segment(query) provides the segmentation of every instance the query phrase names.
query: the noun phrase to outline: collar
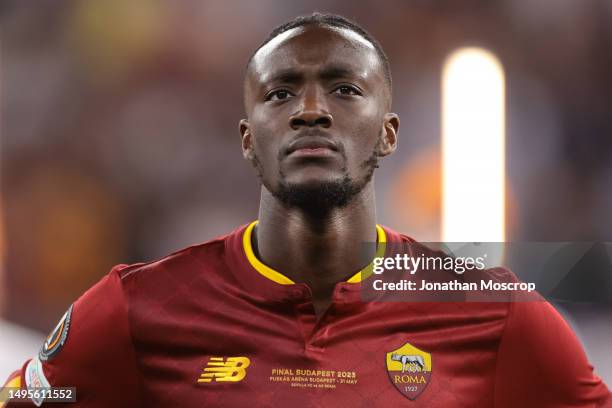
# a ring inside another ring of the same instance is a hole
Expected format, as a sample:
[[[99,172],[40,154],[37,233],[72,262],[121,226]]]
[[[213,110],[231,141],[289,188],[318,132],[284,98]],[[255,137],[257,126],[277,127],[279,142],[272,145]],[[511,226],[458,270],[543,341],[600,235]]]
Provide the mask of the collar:
[[[255,220],[248,225],[244,231],[242,238],[242,246],[247,259],[250,264],[259,274],[272,281],[282,285],[293,285],[297,283],[279,272],[266,265],[255,256],[252,245],[252,232],[259,220]],[[387,236],[384,229],[380,225],[376,225],[377,237],[377,251],[376,256],[380,257],[384,256],[386,248]],[[372,275],[372,261],[370,264],[347,279],[345,283],[358,283],[366,279]]]

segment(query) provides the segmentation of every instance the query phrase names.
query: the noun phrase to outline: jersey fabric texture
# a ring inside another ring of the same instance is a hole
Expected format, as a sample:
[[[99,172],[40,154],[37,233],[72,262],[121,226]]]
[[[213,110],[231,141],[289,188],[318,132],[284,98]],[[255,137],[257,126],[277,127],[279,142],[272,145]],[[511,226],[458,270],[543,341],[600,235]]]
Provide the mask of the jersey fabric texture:
[[[309,286],[295,282],[258,261],[250,244],[254,222],[216,240],[182,250],[156,262],[116,267],[72,305],[39,354],[10,376],[7,385],[24,388],[38,384],[75,387],[78,407],[339,407],[592,407],[612,405],[606,385],[595,375],[574,333],[548,302],[433,303],[417,302],[362,302],[360,274],[336,284],[331,305],[317,322]],[[378,242],[413,242],[410,238],[377,226]],[[8,402],[7,407],[24,407],[28,404]],[[50,406],[76,406],[55,403]]]

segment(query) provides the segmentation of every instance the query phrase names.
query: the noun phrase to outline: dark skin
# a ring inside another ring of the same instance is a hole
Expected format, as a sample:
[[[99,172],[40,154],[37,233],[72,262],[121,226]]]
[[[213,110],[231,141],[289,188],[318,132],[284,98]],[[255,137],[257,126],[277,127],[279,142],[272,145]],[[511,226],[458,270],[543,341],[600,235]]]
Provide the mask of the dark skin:
[[[372,159],[389,155],[396,149],[399,117],[390,111],[390,92],[381,61],[372,45],[350,30],[315,26],[291,29],[277,37],[256,53],[249,67],[245,81],[245,106],[248,119],[240,120],[243,156],[254,165],[262,181],[259,220],[255,234],[256,252],[261,261],[297,282],[304,282],[311,288],[316,316],[320,317],[329,306],[335,285],[364,268],[358,255],[362,243],[376,240],[376,215],[373,177],[369,177]],[[326,183],[334,183],[344,179],[363,187],[346,205],[313,210],[284,204],[274,194],[280,183],[301,188],[315,188]]]

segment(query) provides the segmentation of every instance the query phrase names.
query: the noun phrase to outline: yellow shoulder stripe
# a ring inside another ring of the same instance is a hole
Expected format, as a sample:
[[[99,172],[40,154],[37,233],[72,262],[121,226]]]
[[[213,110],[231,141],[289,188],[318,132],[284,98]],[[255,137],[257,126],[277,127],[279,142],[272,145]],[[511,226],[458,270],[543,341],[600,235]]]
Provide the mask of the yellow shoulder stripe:
[[[246,229],[243,235],[243,247],[248,260],[255,270],[265,277],[277,283],[285,285],[292,284],[296,283],[281,273],[271,268],[260,261],[255,255],[253,250],[251,237],[253,229],[258,221],[256,220],[251,223]],[[385,232],[381,226],[376,225],[378,246],[376,256],[380,257],[384,256],[386,245],[386,236]],[[372,274],[372,262],[369,265],[349,278],[346,282],[351,283],[357,283],[368,277]]]

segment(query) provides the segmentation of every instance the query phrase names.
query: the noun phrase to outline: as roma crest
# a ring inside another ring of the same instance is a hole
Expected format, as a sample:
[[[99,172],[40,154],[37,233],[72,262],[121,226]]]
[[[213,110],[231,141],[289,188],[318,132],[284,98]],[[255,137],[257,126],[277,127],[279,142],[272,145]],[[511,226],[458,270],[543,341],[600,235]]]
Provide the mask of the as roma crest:
[[[430,381],[432,370],[432,360],[430,354],[415,347],[406,342],[403,346],[386,354],[386,366],[390,380],[395,387],[405,396],[411,400],[416,399],[424,390]]]

